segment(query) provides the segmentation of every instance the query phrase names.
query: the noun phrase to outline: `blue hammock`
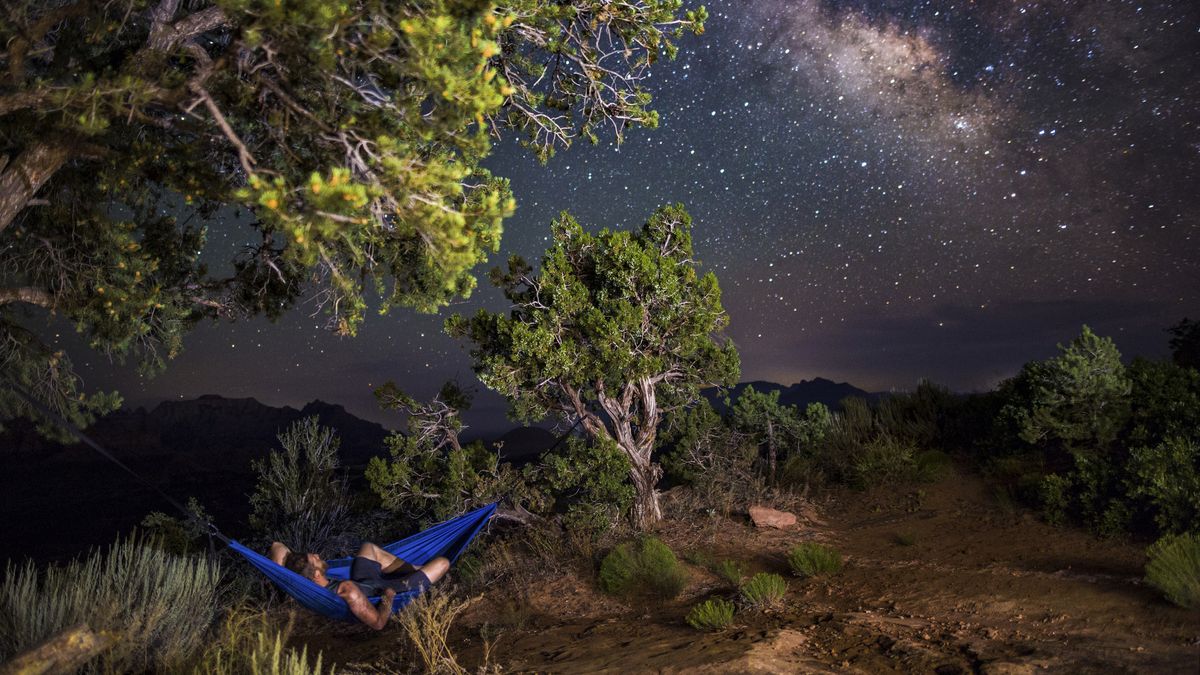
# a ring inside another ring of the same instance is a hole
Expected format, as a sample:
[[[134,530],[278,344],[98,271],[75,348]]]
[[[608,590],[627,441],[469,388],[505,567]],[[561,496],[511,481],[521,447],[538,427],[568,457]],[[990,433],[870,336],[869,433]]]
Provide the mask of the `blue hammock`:
[[[414,535],[383,547],[392,554],[415,565],[421,565],[434,557],[443,556],[452,562],[457,559],[496,510],[497,504],[493,503],[434,526]],[[297,573],[287,569],[236,541],[230,541],[229,545],[285,592],[306,608],[331,618],[347,621],[356,621],[347,604],[335,591],[321,586]],[[351,557],[328,560],[327,578],[341,580],[348,579]],[[395,594],[392,611],[399,611],[420,594],[421,588]],[[379,597],[371,597],[369,602],[376,603]]]

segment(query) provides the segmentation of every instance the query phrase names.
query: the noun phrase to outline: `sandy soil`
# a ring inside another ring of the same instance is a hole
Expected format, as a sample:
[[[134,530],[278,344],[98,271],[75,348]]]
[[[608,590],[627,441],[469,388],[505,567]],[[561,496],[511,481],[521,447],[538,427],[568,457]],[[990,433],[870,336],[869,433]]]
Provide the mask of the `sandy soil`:
[[[1141,581],[1142,545],[1095,539],[1085,533],[1050,527],[1027,515],[1000,507],[977,478],[955,475],[933,486],[868,493],[843,492],[816,506],[795,530],[755,530],[746,519],[701,517],[666,522],[659,534],[679,552],[695,550],[744,562],[751,571],[788,572],[783,553],[796,541],[817,540],[833,544],[847,557],[844,572],[828,579],[802,580],[791,577],[785,608],[772,612],[738,611],[733,628],[717,634],[698,633],[682,621],[690,605],[709,596],[734,597],[730,587],[703,568],[689,565],[691,581],[679,599],[659,606],[630,608],[598,593],[590,579],[569,572],[545,578],[521,597],[497,591],[484,595],[464,613],[453,636],[461,664],[475,670],[484,658],[481,633],[497,634],[488,661],[501,672],[576,673],[784,673],[807,672],[893,673],[908,672],[1013,674],[1026,673],[1200,673],[1200,614],[1168,605]],[[404,637],[391,627],[381,635],[354,629],[297,637],[352,672],[385,672],[401,666],[392,656]]]

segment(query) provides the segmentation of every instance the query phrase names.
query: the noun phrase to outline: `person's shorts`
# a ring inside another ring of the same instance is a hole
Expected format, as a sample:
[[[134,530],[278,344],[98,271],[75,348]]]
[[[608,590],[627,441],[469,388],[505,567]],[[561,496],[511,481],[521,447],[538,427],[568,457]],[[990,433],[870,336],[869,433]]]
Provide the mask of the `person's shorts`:
[[[410,573],[384,573],[379,562],[365,557],[357,556],[352,559],[349,576],[350,580],[359,585],[368,596],[377,596],[382,594],[384,590],[390,588],[399,593],[403,593],[418,590],[422,592],[430,588],[432,584],[427,576],[420,570]]]

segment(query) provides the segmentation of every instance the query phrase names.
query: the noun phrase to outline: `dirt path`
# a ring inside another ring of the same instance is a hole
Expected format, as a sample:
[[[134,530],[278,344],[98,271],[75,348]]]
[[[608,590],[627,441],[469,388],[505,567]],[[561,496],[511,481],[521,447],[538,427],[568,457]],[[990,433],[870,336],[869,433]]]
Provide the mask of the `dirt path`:
[[[537,585],[522,599],[488,596],[462,617],[456,648],[464,665],[476,666],[482,658],[480,633],[484,623],[501,632],[490,659],[506,672],[794,673],[799,672],[903,673],[1189,673],[1200,673],[1200,614],[1169,606],[1141,582],[1142,547],[1048,526],[997,506],[977,478],[954,476],[936,485],[900,493],[842,493],[819,509],[825,522],[785,532],[756,530],[746,523],[715,518],[704,524],[669,522],[661,534],[677,551],[695,550],[744,562],[752,570],[787,574],[783,553],[797,541],[817,539],[833,544],[846,555],[846,570],[830,579],[807,581],[791,578],[785,609],[774,613],[739,612],[731,629],[719,634],[702,634],[685,625],[683,617],[694,602],[710,596],[732,597],[731,589],[702,568],[690,566],[691,581],[681,598],[662,606],[632,610],[596,593],[591,581],[564,574]],[[376,640],[355,638],[355,661],[362,664]]]

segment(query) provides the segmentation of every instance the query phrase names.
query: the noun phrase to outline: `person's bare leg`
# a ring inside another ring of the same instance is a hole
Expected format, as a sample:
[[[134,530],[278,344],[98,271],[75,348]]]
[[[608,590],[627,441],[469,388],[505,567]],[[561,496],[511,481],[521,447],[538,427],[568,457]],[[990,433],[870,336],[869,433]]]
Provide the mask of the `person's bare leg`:
[[[356,555],[379,562],[383,573],[411,573],[421,569],[399,558],[382,548],[370,542],[364,542]]]
[[[437,557],[428,561],[423,565],[418,568],[424,573],[431,583],[436,582],[445,575],[451,565],[446,557]]]

